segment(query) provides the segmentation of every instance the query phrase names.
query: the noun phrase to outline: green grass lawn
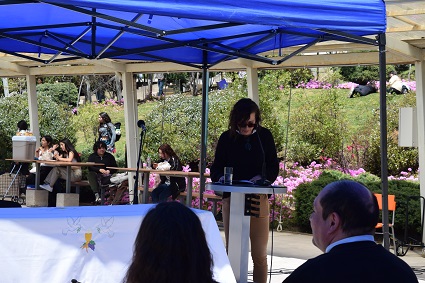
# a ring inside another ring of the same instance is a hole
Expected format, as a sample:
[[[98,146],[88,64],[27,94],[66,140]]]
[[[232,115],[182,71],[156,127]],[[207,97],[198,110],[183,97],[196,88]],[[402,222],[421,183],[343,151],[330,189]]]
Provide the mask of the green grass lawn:
[[[352,98],[348,98],[350,90],[346,89],[338,89],[337,92],[341,99],[342,105],[347,121],[347,125],[349,133],[356,133],[364,127],[367,127],[368,121],[372,118],[374,114],[379,114],[380,104],[379,97],[379,93],[373,93],[367,96]],[[309,102],[320,99],[320,95],[326,94],[326,91],[319,89],[293,89],[292,93],[290,117],[301,107],[305,105],[307,98]],[[281,98],[281,103],[276,104],[275,110],[280,114],[284,121],[287,121],[288,116],[287,111],[288,107],[289,95],[284,95],[286,96]],[[392,95],[387,97],[387,101],[392,100],[397,101],[403,98],[403,95]]]

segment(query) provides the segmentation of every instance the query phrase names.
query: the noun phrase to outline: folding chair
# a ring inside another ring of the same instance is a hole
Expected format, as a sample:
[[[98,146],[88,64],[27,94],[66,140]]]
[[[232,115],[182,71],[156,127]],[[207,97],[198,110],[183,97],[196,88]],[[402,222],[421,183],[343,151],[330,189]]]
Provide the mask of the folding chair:
[[[389,228],[391,229],[390,237],[391,235],[393,242],[393,247],[395,255],[397,255],[397,250],[395,234],[394,230],[395,214],[396,204],[395,199],[395,195],[388,195],[388,211],[393,213],[392,214],[391,221],[389,224]],[[382,194],[379,194],[375,193],[378,203],[379,209],[382,213]],[[383,236],[383,224],[384,223],[380,222],[375,226],[375,229],[381,229],[382,232],[376,232],[375,230],[375,234],[382,234]]]

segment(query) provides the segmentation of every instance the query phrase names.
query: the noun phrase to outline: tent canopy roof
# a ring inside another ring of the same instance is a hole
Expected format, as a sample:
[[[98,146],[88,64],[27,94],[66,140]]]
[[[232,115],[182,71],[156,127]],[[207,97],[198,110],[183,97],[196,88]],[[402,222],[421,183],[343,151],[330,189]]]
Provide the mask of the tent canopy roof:
[[[377,45],[376,40],[363,37],[385,32],[386,26],[385,4],[380,0],[270,0],[266,2],[257,0],[244,1],[166,0],[61,0],[39,1],[7,1],[0,1],[1,16],[7,16],[7,20],[0,21],[0,52],[36,61],[43,64],[73,60],[78,58],[91,59],[114,59],[173,62],[194,67],[200,67],[194,64],[207,64],[211,67],[221,62],[237,58],[243,58],[272,65],[278,65],[289,58],[284,56],[279,60],[257,54],[297,45],[301,47],[293,54],[301,53],[305,48],[320,42],[332,40]]]

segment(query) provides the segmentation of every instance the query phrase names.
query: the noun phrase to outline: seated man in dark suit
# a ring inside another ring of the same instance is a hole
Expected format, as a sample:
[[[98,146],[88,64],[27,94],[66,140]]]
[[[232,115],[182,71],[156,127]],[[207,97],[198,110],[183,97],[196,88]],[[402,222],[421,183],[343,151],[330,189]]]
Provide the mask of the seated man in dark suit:
[[[398,283],[409,283],[418,282],[417,278],[411,268],[403,261],[380,245],[375,243],[373,235],[379,216],[379,210],[376,197],[363,185],[353,181],[344,180],[334,182],[326,186],[315,199],[313,206],[313,212],[310,217],[310,222],[313,234],[313,244],[325,253],[307,261],[295,270],[283,281],[287,283],[298,282],[302,283],[317,282],[338,283],[342,282],[363,283],[375,282]]]

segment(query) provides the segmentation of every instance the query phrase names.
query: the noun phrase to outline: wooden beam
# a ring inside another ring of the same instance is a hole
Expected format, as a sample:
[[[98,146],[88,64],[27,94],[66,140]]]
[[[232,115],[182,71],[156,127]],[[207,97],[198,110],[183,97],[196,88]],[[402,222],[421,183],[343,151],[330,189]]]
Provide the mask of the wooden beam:
[[[413,26],[418,26],[418,23],[404,16],[398,16],[394,17],[394,18],[403,22],[409,24]]]
[[[417,25],[415,26],[397,27],[391,28],[387,28],[386,33],[396,33],[401,32],[418,31],[423,31],[425,30],[425,26],[421,25]]]
[[[420,60],[424,60],[424,54],[423,50],[415,47],[405,42],[395,39],[390,36],[386,36],[386,46],[387,50],[391,52],[401,54],[399,55],[409,57],[413,60],[412,64],[415,61]]]
[[[425,9],[411,9],[407,10],[400,9],[402,10],[398,10],[390,11],[388,9],[386,13],[387,17],[403,16],[414,15],[418,15],[425,14]]]
[[[30,75],[29,68],[18,65],[18,64],[0,60],[0,69],[14,73],[14,76],[19,75]]]
[[[91,64],[108,69],[113,72],[117,71],[122,73],[126,72],[126,67],[125,63],[119,63],[110,59],[105,59],[95,60],[83,59],[85,60],[87,64]]]

